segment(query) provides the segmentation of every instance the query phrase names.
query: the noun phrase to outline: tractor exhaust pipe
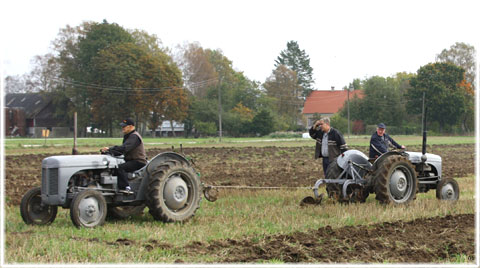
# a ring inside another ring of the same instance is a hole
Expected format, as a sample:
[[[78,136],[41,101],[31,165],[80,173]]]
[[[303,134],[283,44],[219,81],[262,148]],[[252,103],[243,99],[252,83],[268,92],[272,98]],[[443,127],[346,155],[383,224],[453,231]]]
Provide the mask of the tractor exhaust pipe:
[[[423,119],[422,125],[423,133],[422,150],[422,154],[421,158],[422,162],[426,162],[427,157],[426,156],[426,148],[427,136],[426,123],[427,113],[427,109],[425,106],[425,93],[423,93]]]
[[[423,121],[423,135],[422,150],[422,154],[425,155],[426,151],[427,134],[426,125],[426,111],[428,110],[425,110],[425,115]]]

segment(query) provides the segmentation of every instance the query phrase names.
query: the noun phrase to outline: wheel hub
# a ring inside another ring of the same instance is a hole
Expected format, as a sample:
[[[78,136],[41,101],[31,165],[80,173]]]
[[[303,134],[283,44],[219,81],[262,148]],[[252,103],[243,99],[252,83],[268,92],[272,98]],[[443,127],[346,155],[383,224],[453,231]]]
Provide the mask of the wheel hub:
[[[454,200],[455,198],[455,192],[452,185],[451,184],[447,184],[443,186],[441,190],[442,199],[447,200]]]
[[[84,222],[88,224],[96,221],[100,217],[98,201],[94,198],[93,197],[89,197],[82,200],[79,205],[80,219]]]
[[[186,204],[188,196],[188,188],[186,183],[180,176],[175,176],[168,179],[165,186],[164,191],[164,198],[165,202],[169,209],[176,210],[180,209]]]
[[[405,194],[407,190],[408,186],[408,182],[406,176],[403,171],[399,170],[397,170],[391,175],[390,184],[390,191],[393,196],[398,199],[398,198],[402,198]]]

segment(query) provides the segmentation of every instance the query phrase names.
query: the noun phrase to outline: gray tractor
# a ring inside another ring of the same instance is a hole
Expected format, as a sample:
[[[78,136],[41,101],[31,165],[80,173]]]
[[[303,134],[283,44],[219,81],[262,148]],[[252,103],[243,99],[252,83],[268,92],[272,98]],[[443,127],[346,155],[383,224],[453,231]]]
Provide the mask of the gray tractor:
[[[104,224],[107,215],[117,218],[125,218],[142,212],[148,206],[149,212],[155,220],[160,220],[164,222],[184,222],[193,216],[200,205],[202,186],[198,175],[189,161],[183,155],[173,152],[166,152],[157,155],[141,169],[128,174],[129,181],[133,194],[120,193],[118,189],[116,172],[118,165],[124,163],[123,156],[114,156],[111,152],[99,155],[75,155],[46,157],[42,162],[42,178],[41,187],[37,187],[30,190],[23,196],[20,207],[21,216],[25,223],[38,225],[49,224],[55,220],[58,206],[65,208],[70,208],[70,217],[75,226],[91,228]]]
[[[314,197],[305,197],[300,204],[320,204],[323,198],[323,194],[319,194],[318,190],[321,185],[326,185],[327,196],[341,202],[365,202],[370,193],[375,193],[377,201],[386,204],[405,204],[415,199],[417,192],[425,193],[432,189],[436,190],[437,199],[457,201],[459,197],[459,187],[455,178],[442,178],[442,158],[438,155],[426,153],[426,120],[424,115],[422,152],[411,152],[400,150],[394,150],[383,154],[376,159],[370,159],[363,153],[357,150],[349,150],[343,153],[329,165],[325,179],[319,179],[313,187]]]

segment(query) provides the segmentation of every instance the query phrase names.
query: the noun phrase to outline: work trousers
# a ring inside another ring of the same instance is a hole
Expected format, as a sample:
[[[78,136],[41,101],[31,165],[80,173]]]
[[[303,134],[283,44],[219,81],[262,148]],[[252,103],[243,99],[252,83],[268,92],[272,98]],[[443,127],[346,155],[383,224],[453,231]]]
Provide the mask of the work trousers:
[[[140,169],[146,165],[145,163],[139,161],[133,160],[132,161],[128,161],[118,166],[118,173],[117,171],[118,178],[117,185],[120,190],[124,190],[129,185],[127,173],[129,172],[133,172]]]
[[[329,165],[330,161],[329,163],[329,157],[322,157],[322,160],[324,175],[326,179],[327,173],[327,169]]]

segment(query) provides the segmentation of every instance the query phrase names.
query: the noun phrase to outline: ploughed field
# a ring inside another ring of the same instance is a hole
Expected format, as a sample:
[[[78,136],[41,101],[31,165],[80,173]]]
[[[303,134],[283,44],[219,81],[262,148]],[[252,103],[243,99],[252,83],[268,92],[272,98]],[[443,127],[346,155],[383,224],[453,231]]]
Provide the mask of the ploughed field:
[[[473,214],[457,214],[453,204],[451,215],[400,221],[385,222],[367,225],[357,225],[334,228],[327,226],[306,231],[260,236],[194,241],[179,246],[155,239],[147,241],[120,238],[107,241],[97,238],[78,238],[89,243],[106,243],[110,246],[135,249],[145,251],[165,250],[175,252],[188,252],[187,256],[212,256],[214,261],[223,263],[266,262],[293,263],[340,263],[344,262],[367,263],[403,263],[458,262],[462,263],[475,261],[475,220]],[[201,173],[201,181],[208,185],[272,186],[311,187],[319,177],[324,177],[320,160],[313,160],[314,146],[294,147],[272,147],[185,148],[184,153],[195,160],[195,169]],[[6,204],[18,206],[23,195],[29,188],[41,185],[41,161],[50,154],[32,155],[5,156],[5,184]],[[461,178],[474,173],[474,143],[465,145],[436,145],[426,150],[439,155],[443,158],[443,177]],[[166,149],[150,149],[146,152],[150,159]],[[408,147],[408,151],[421,151],[421,146]],[[191,262],[191,259],[179,257],[175,262]],[[366,153],[368,147],[352,147]],[[298,210],[308,210],[309,208],[299,206]],[[223,194],[220,198],[230,198]]]
[[[314,146],[294,147],[275,147],[250,147],[184,148],[184,154],[194,159],[196,170],[201,173],[201,181],[206,184],[217,185],[268,186],[288,186],[292,187],[313,186],[316,180],[323,176],[323,170],[321,166],[321,160],[313,160]],[[41,185],[41,159],[52,155],[46,154],[5,156],[5,189],[7,204],[19,205],[24,193],[33,187]],[[474,173],[474,144],[465,144],[463,145],[435,145],[432,152],[431,146],[427,151],[441,156],[443,163],[443,177],[459,178]],[[159,153],[166,151],[166,149],[152,149],[147,151],[147,156],[149,160]],[[421,151],[421,146],[412,146],[407,149],[413,151]],[[368,154],[368,147],[352,147]]]

